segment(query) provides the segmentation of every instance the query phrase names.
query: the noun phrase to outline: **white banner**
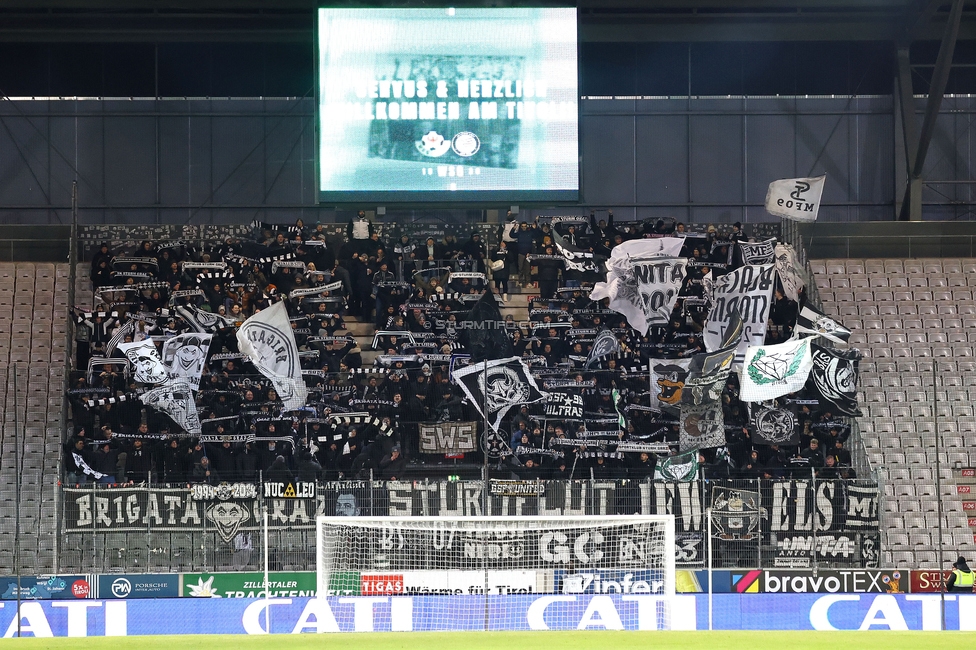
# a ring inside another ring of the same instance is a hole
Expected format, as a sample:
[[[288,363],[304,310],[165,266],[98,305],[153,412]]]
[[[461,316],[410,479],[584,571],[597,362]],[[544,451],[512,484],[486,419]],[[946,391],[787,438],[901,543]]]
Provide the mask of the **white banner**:
[[[211,341],[213,335],[207,334],[181,334],[167,340],[163,345],[162,356],[163,363],[168,367],[171,374],[185,380],[193,390],[199,390],[199,383]]]
[[[177,378],[147,392],[141,395],[139,399],[146,405],[164,413],[189,434],[201,435],[201,425],[191,389],[187,382]]]
[[[677,257],[684,242],[681,238],[650,239],[632,240],[614,248],[607,263],[608,273],[607,282],[597,282],[590,295],[591,299],[597,301],[610,297],[610,308],[625,316],[631,326],[642,333],[646,333],[650,325],[667,323],[684,279],[687,259]]]
[[[118,344],[116,348],[123,353],[134,369],[134,377],[137,382],[151,384],[158,384],[164,382],[170,375],[161,359],[154,343],[147,338],[142,341]]]
[[[751,346],[747,349],[740,375],[740,399],[745,402],[757,402],[771,400],[800,390],[804,385],[813,366],[810,345],[810,338],[791,340],[781,344],[765,346]]]
[[[670,321],[670,317],[685,278],[687,262],[687,258],[661,257],[650,260],[635,262],[633,266],[633,272],[637,280],[638,292],[643,310],[645,324],[644,328],[639,330],[646,333],[648,325],[667,325]]]
[[[816,221],[819,209],[826,175],[813,178],[786,179],[774,181],[769,185],[765,204],[767,212],[773,215],[797,221],[806,222]]]
[[[297,409],[305,404],[308,392],[302,376],[297,346],[284,303],[278,302],[271,307],[261,311],[246,320],[236,333],[240,351],[248,356],[251,361],[260,372],[271,380],[286,409]]]
[[[721,347],[734,312],[738,312],[743,324],[743,332],[736,356],[737,365],[744,357],[746,347],[750,345],[761,345],[764,341],[774,282],[774,265],[745,266],[721,276],[711,284],[711,308],[703,335],[703,341],[707,350],[714,351]]]

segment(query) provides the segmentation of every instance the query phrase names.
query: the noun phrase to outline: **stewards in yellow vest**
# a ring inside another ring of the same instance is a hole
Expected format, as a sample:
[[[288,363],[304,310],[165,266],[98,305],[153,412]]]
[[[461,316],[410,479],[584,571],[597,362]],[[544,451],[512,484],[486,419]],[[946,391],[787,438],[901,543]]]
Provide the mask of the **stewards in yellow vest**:
[[[960,556],[953,565],[953,571],[946,581],[946,590],[952,592],[973,592],[975,574],[968,565],[964,557]]]

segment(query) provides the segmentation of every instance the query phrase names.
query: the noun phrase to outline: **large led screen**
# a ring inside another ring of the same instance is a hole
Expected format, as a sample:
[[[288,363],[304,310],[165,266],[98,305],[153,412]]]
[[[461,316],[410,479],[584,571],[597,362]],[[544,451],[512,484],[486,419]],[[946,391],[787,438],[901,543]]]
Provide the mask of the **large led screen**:
[[[331,203],[368,202],[573,201],[579,197],[577,36],[575,8],[441,8],[425,9],[319,9],[317,17],[319,168],[320,201]]]

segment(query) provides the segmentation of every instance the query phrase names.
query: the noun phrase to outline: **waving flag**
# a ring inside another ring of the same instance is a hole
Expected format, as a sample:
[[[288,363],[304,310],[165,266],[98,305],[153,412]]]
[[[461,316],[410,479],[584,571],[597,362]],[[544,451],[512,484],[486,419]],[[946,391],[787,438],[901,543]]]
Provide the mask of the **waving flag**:
[[[585,364],[584,369],[588,369],[602,358],[609,356],[618,352],[620,348],[618,340],[616,336],[611,330],[604,328],[597,334]]]
[[[452,379],[459,384],[472,404],[477,408],[492,429],[497,431],[502,420],[512,407],[544,400],[547,394],[540,390],[528,368],[520,357],[512,357],[505,359],[492,360],[470,365],[452,372]]]
[[[767,193],[765,205],[766,209],[770,214],[801,222],[812,222],[817,220],[826,175],[813,178],[802,178],[777,180],[770,183]]]
[[[848,343],[851,334],[850,330],[810,305],[805,305],[798,315],[795,330],[799,333],[817,335],[838,343]]]
[[[247,356],[262,374],[271,380],[286,409],[297,409],[305,404],[308,393],[302,374],[296,342],[284,303],[278,302],[271,307],[257,313],[246,320],[236,333],[240,351]]]
[[[765,346],[748,346],[740,375],[740,399],[745,402],[755,402],[771,400],[800,390],[806,382],[813,366],[809,338],[791,340],[781,344]]]

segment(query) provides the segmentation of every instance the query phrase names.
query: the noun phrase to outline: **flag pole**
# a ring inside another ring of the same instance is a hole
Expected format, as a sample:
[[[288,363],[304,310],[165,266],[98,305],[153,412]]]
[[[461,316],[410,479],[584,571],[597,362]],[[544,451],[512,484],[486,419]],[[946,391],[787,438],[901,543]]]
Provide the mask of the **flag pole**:
[[[713,556],[712,533],[712,507],[706,508],[707,524],[707,543],[708,565],[708,627],[709,631],[713,631]]]

